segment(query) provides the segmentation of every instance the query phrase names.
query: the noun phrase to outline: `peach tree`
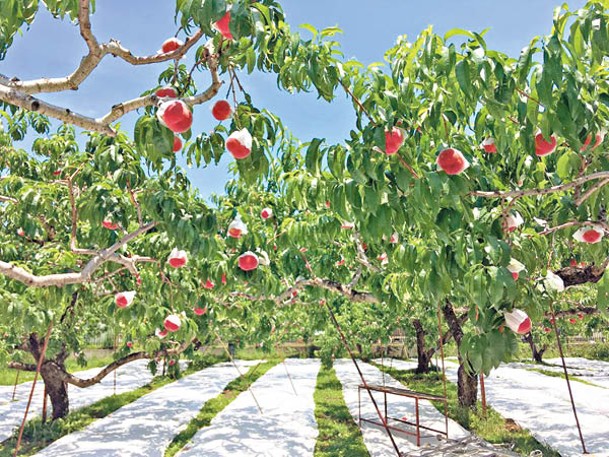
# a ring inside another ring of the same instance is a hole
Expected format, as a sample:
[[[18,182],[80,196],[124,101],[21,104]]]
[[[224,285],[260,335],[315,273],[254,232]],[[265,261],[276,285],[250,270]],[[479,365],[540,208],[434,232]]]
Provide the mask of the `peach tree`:
[[[412,43],[402,36],[386,54],[386,67],[364,68],[359,62],[341,60],[331,28],[306,41],[291,33],[276,2],[177,1],[176,10],[181,33],[161,44],[161,53],[137,57],[116,40],[101,44],[95,37],[88,0],[47,3],[53,14],[76,21],[89,50],[71,76],[27,81],[8,77],[0,78],[0,100],[5,104],[1,188],[3,234],[1,268],[6,340],[40,358],[41,335],[51,322],[61,327],[61,334],[53,333],[51,351],[61,356],[42,365],[46,383],[56,383],[57,418],[66,412],[65,382],[85,385],[60,368],[64,351],[81,348],[83,335],[113,321],[143,349],[133,353],[124,348],[112,368],[135,358],[178,353],[227,332],[228,337],[281,342],[279,331],[303,324],[306,335],[328,326],[320,301],[335,312],[351,338],[365,345],[387,338],[403,316],[428,319],[440,311],[459,348],[459,400],[468,407],[476,403],[476,374],[486,373],[514,354],[518,336],[556,309],[571,309],[571,286],[585,286],[594,297],[594,308],[605,310],[609,296],[606,210],[609,176],[604,132],[609,120],[609,89],[607,81],[608,19],[603,2],[591,0],[579,13],[557,8],[550,36],[534,38],[517,59],[487,48],[483,34],[455,29],[442,37],[427,28]],[[239,74],[254,71],[277,73],[278,88],[289,92],[311,90],[330,102],[339,91],[352,99],[356,120],[349,137],[337,145],[316,138],[301,142],[291,137],[277,117],[256,105],[239,81]],[[94,119],[44,101],[39,94],[77,88],[109,54],[135,65],[170,62],[155,88],[142,88],[141,96],[112,106],[104,116]],[[206,204],[175,161],[179,149],[189,163],[201,168],[231,153],[235,178],[213,205]],[[234,101],[213,106],[215,117],[224,121],[207,134],[190,129],[198,106],[215,98],[225,78]],[[2,53],[16,31],[34,18],[39,3],[8,0],[15,15],[2,23]],[[141,110],[132,136],[121,132],[115,122],[134,110]],[[33,129],[40,137],[29,152],[16,150],[11,143]],[[80,147],[69,124],[86,130],[86,146]],[[210,85],[201,91],[192,74],[209,73]],[[67,123],[48,135],[48,117]],[[190,67],[178,60],[192,50],[196,62]],[[13,366],[36,368],[15,360]]]
[[[95,35],[94,2],[68,0],[43,4],[56,17],[75,22],[88,49],[70,76],[27,80],[0,75],[0,97],[2,112],[0,179],[0,210],[2,214],[1,283],[3,333],[0,354],[14,368],[41,372],[51,398],[54,419],[68,413],[67,384],[88,387],[123,364],[142,358],[175,357],[211,341],[255,334],[250,317],[235,308],[222,313],[207,303],[205,261],[226,251],[222,212],[209,206],[176,163],[176,153],[182,151],[188,162],[200,165],[220,158],[226,148],[241,158],[245,176],[255,179],[269,172],[271,151],[283,127],[277,118],[254,107],[247,93],[237,105],[238,72],[272,72],[278,74],[279,90],[291,91],[315,90],[329,100],[338,81],[335,65],[336,43],[328,40],[306,41],[290,31],[277,2],[176,1],[177,34],[173,38],[159,37],[160,52],[149,56],[136,56],[116,39],[101,43]],[[160,73],[158,87],[145,87],[132,99],[109,106],[106,113],[96,119],[44,101],[44,94],[77,89],[108,55],[121,59],[134,66],[168,62],[167,70]],[[88,338],[106,332],[121,335],[115,361],[91,379],[80,379],[65,370],[65,360],[72,351],[81,354]],[[2,3],[3,15],[0,31],[0,52],[3,58],[17,32],[32,22],[43,3],[11,1]],[[197,106],[211,101],[226,82],[236,103],[215,102],[213,112],[215,119],[231,121],[215,126],[210,134],[191,130]],[[132,135],[121,131],[117,122],[136,109],[140,113]],[[34,139],[30,151],[21,150],[13,143],[27,137]],[[209,85],[201,89],[196,84],[198,74],[208,75]],[[237,259],[226,256],[225,269],[237,269]],[[180,60],[188,53],[195,59],[189,67]],[[77,134],[75,128],[83,129],[84,142]],[[319,65],[319,72],[306,71]],[[33,358],[17,355],[28,352]]]

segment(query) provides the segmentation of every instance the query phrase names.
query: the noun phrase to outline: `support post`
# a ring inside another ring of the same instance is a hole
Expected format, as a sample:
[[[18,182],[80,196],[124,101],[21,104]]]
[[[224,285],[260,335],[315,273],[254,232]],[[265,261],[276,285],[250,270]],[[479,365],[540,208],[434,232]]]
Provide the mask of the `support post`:
[[[583,454],[588,454],[582,432],[580,424],[578,418],[576,408],[572,391],[568,374],[565,361],[557,326],[555,313],[553,305],[550,300],[550,310],[552,315],[552,319],[551,321],[556,335],[556,339],[559,352],[561,358],[562,364],[570,398],[572,408],[581,443],[582,444]]]
[[[45,385],[43,393],[43,397],[42,414],[42,422],[43,424],[46,423],[47,415],[47,390],[46,385]]]
[[[12,395],[12,400],[10,401],[15,401],[17,385],[19,380],[20,371],[18,368],[16,375],[13,392]]]
[[[50,336],[53,326],[53,322],[51,322],[47,330],[44,341],[40,356],[37,363],[37,367],[31,389],[27,405],[25,411],[23,419],[19,432],[14,452],[13,457],[17,457],[23,435],[24,430],[32,400],[38,376],[40,373],[41,367],[44,360]]]
[[[481,392],[482,410],[483,417],[487,417],[487,407],[485,391],[485,387],[484,374],[480,373],[479,377],[480,383]]]

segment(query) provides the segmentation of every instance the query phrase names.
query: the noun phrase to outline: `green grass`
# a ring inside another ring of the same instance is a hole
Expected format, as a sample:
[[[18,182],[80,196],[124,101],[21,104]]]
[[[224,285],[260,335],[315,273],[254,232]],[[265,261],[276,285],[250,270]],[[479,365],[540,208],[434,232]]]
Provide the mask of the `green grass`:
[[[275,347],[270,350],[264,350],[260,348],[250,347],[236,349],[234,359],[243,360],[269,360],[289,358],[294,357],[298,355],[298,351],[290,348],[278,351]]]
[[[73,356],[69,357],[66,361],[66,370],[71,373],[92,368],[101,367],[108,365],[114,360],[111,351],[103,350],[87,350],[87,362],[85,367],[81,366]],[[17,373],[16,370],[5,367],[0,367],[0,385],[14,385]],[[21,383],[34,380],[34,372],[19,371],[19,383]],[[34,363],[33,358],[25,363]]]
[[[271,368],[277,364],[279,360],[271,360],[251,367],[248,372],[232,381],[227,385],[222,393],[206,402],[197,416],[190,421],[185,430],[176,435],[165,451],[164,457],[172,457],[187,444],[194,435],[203,427],[209,426],[213,418],[227,406],[240,394],[246,391],[254,382]]]
[[[539,368],[525,368],[529,371],[537,372],[547,376],[560,378],[565,379],[565,376],[563,372],[559,372],[541,369]],[[569,376],[569,380],[579,382],[587,385],[604,388],[595,384],[584,379],[579,378],[572,375]]]
[[[337,379],[334,369],[322,366],[319,372],[314,396],[315,404],[315,415],[319,432],[314,454],[315,457],[360,457],[369,456],[359,428],[353,419],[344,401],[341,382]]]
[[[457,400],[457,385],[447,382],[448,416],[473,433],[490,443],[503,445],[522,455],[527,456],[534,450],[541,450],[545,457],[560,457],[559,453],[536,440],[527,429],[522,429],[510,419],[507,420],[492,408],[488,406],[486,418],[482,416],[480,402],[476,411],[460,407]],[[443,396],[443,386],[441,373],[433,372],[419,375],[410,370],[399,370],[374,364],[379,368],[413,390]],[[433,402],[436,408],[443,413],[443,402]]]

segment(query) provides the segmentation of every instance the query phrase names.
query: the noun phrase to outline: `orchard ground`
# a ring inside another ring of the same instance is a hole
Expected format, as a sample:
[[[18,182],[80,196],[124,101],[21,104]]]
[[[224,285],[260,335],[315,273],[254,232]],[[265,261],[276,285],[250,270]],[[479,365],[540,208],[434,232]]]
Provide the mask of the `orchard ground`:
[[[250,387],[236,392],[235,400],[213,409],[205,423],[191,420],[198,409],[205,410],[215,397],[248,371],[257,371],[259,363],[254,361],[217,365],[160,388],[122,407],[106,418],[98,418],[79,431],[69,433],[48,446],[40,443],[28,449],[40,449],[37,456],[133,456],[206,455],[222,457],[231,455],[306,456],[340,455],[348,449],[351,455],[389,456],[395,454],[387,435],[378,427],[365,424],[358,430],[358,386],[361,381],[350,359],[337,360],[333,364],[341,390],[331,390],[321,376],[319,359],[276,359]],[[492,413],[485,419],[478,414],[459,412],[454,384],[449,384],[450,416],[457,419],[448,421],[450,438],[458,440],[473,434],[524,456],[537,449],[548,455],[576,456],[581,454],[564,380],[539,373],[540,369],[555,372],[562,370],[559,359],[548,359],[544,365],[522,362],[510,363],[496,370],[486,381],[486,398]],[[580,357],[570,357],[565,360],[573,377],[573,387],[580,420],[589,450],[595,456],[609,455],[609,447],[604,437],[609,433],[609,361],[591,360]],[[376,367],[359,360],[367,382],[442,394],[439,378],[413,376],[416,360],[407,361],[391,358],[381,358],[374,361]],[[144,362],[127,365],[128,372],[119,371],[117,389],[122,393],[152,380]],[[73,393],[75,409],[113,394],[111,379],[96,388]],[[443,429],[442,406],[421,402],[421,423]],[[403,418],[414,417],[412,401],[393,398],[389,403],[389,416]],[[396,440],[402,452],[417,452],[412,436],[395,433]],[[29,382],[18,385],[18,402],[10,403],[11,410],[23,409]],[[347,435],[345,431],[331,435],[332,452],[326,452],[329,443],[326,428],[349,427],[355,435]],[[456,359],[449,355],[446,361],[448,380],[456,383]],[[372,403],[363,395],[362,416],[371,418],[375,415]],[[195,427],[187,440],[175,440],[189,421]],[[599,352],[599,345],[576,346],[574,353]],[[331,406],[320,401],[327,394],[345,399]],[[11,417],[7,405],[3,405],[0,414],[3,424]],[[516,430],[510,434],[504,428],[504,421],[515,423]],[[240,352],[253,358],[262,352],[254,349]],[[424,446],[433,446],[439,442],[428,437],[423,439]],[[360,449],[354,447],[354,436],[364,437]],[[342,401],[347,405],[350,416],[341,415]],[[155,436],[154,440],[139,442],[141,436]],[[0,448],[0,456],[9,455],[10,448]],[[7,398],[13,387],[5,386],[2,391]],[[323,405],[323,416],[312,413]],[[175,412],[184,406],[189,414]],[[35,397],[40,409],[40,391]],[[376,393],[380,405],[384,399]],[[576,381],[585,378],[586,384]]]

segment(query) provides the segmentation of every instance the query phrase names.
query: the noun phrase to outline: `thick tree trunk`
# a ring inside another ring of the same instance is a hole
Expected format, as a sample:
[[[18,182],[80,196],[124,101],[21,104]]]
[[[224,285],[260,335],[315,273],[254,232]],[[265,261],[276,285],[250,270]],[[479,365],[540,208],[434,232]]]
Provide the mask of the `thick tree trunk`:
[[[458,398],[460,406],[471,408],[476,408],[478,385],[478,376],[474,374],[469,374],[465,368],[464,364],[461,360],[458,372]]]
[[[415,329],[416,336],[417,356],[417,361],[418,363],[415,372],[419,374],[424,373],[428,373],[430,370],[430,363],[432,355],[436,351],[430,350],[431,351],[426,350],[425,338],[426,334],[419,319],[413,319],[412,323]]]
[[[546,346],[538,350],[533,338],[532,333],[530,332],[524,336],[524,341],[528,343],[531,349],[532,354],[532,358],[535,362],[539,363],[543,363],[542,357],[546,349]]]
[[[52,361],[47,361],[42,365],[40,373],[44,381],[46,390],[51,402],[53,411],[52,416],[52,420],[65,417],[69,411],[69,401],[65,371],[54,362]]]
[[[459,349],[458,354],[459,363],[458,376],[458,398],[460,406],[471,408],[476,408],[478,379],[477,375],[469,373],[465,366],[466,362],[462,358],[460,354],[460,346],[463,336],[463,331],[460,322],[455,313],[451,303],[447,300],[442,309],[445,318]]]

